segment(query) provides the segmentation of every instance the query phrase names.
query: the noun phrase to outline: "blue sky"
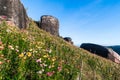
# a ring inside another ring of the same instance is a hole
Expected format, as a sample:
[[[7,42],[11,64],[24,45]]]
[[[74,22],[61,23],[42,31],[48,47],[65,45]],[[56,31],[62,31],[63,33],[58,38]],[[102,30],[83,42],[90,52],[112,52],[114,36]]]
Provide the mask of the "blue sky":
[[[52,15],[58,18],[59,20],[60,26],[59,31],[61,36],[66,37],[71,37],[75,45],[79,45],[82,43],[94,43],[104,45],[120,45],[120,0],[21,0],[27,10],[28,16],[35,20],[40,20],[40,17],[43,15]]]

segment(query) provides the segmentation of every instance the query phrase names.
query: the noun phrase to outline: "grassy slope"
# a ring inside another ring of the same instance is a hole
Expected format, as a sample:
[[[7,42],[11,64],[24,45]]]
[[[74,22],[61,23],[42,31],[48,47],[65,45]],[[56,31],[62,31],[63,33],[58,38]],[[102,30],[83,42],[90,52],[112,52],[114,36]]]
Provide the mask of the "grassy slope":
[[[40,29],[32,22],[31,21],[30,26],[30,27],[25,30],[20,30],[16,27],[8,26],[4,23],[0,25],[0,80],[76,80],[77,76],[83,80],[119,80],[120,78],[120,65],[114,63],[110,61],[95,55],[93,55],[86,51],[69,44],[60,38],[51,35]]]

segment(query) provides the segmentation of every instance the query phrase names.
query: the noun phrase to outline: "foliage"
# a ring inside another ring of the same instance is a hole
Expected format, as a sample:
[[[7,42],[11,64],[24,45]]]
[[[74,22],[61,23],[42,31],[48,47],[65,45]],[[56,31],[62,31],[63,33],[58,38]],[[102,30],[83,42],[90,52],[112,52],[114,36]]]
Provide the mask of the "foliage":
[[[94,80],[92,79],[99,80],[119,80],[120,78],[120,67],[119,65],[98,56],[90,54],[86,51],[78,48],[68,43],[67,43],[62,39],[55,36],[53,36],[46,32],[40,29],[32,22],[30,23],[28,28],[25,30],[20,30],[16,27],[12,26],[9,26],[4,22],[0,24],[0,80],[75,80],[79,77],[83,80]],[[77,75],[80,74],[80,77]],[[95,76],[92,75],[95,74]]]

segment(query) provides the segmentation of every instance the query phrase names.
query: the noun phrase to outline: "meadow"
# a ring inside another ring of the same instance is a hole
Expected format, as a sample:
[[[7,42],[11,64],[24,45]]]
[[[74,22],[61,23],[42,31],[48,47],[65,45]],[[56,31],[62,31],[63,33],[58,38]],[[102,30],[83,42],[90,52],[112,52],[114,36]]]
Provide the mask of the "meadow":
[[[5,21],[3,21],[0,25],[0,80],[120,80],[120,65],[115,63],[111,61],[98,56],[97,56],[77,47],[66,42],[61,38],[52,35],[38,28],[34,22],[32,20],[29,24],[29,26],[27,29],[23,29],[21,30],[15,26],[13,26],[7,25]]]

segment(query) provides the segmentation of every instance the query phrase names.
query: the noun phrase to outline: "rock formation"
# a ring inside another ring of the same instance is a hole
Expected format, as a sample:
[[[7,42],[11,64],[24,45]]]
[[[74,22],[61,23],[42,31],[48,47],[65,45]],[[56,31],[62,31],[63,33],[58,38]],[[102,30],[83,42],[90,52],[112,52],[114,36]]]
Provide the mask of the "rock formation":
[[[113,50],[114,49],[108,48],[109,52],[108,58],[114,62],[118,63],[119,65],[120,63],[120,55]]]
[[[71,38],[69,37],[65,37],[64,40],[72,44],[73,44],[73,42]]]
[[[103,57],[111,60],[112,61],[117,63],[120,64],[120,58],[119,54],[115,52],[115,51],[110,48],[107,48],[103,46],[95,44],[89,43],[83,43],[80,47],[92,53]]]
[[[26,13],[26,11],[23,5],[20,1],[21,0],[0,0],[0,16],[6,16],[7,17],[7,21],[11,21],[17,26],[20,28],[26,28],[28,23],[28,17]]]
[[[103,46],[95,44],[89,43],[84,43],[79,47],[82,48],[94,54],[101,56],[105,58],[109,58],[108,57],[109,52],[108,49]]]
[[[59,36],[59,23],[58,19],[52,16],[48,15],[44,15],[41,17],[40,26],[39,27],[44,30],[48,32],[53,35],[58,36]]]

